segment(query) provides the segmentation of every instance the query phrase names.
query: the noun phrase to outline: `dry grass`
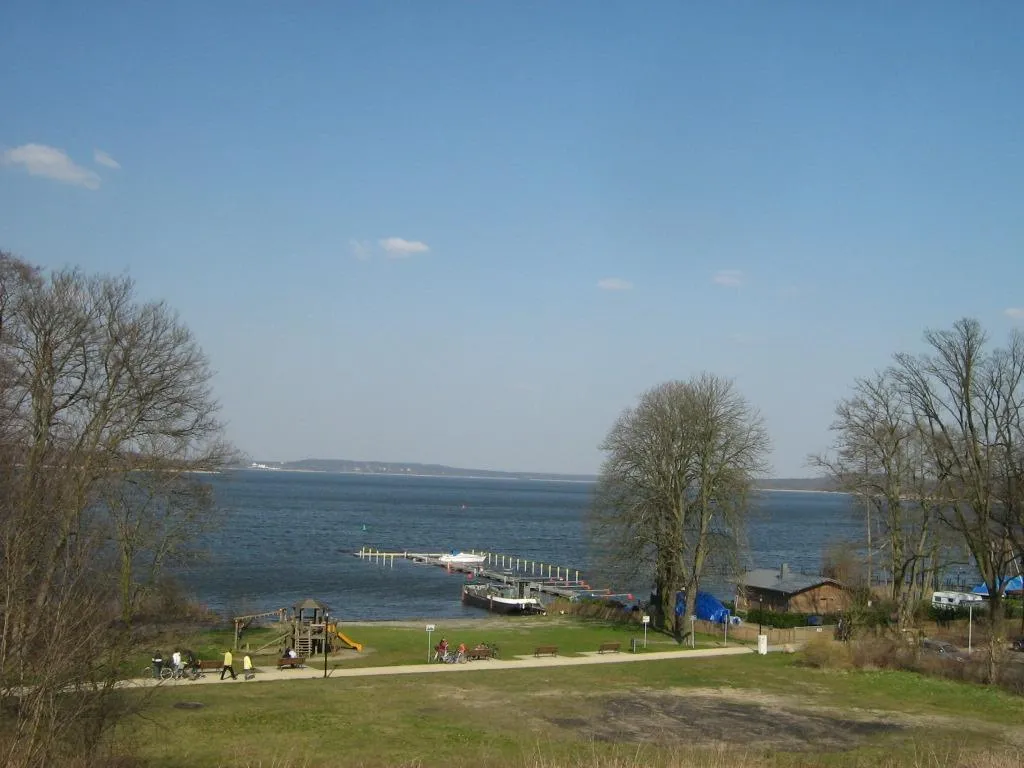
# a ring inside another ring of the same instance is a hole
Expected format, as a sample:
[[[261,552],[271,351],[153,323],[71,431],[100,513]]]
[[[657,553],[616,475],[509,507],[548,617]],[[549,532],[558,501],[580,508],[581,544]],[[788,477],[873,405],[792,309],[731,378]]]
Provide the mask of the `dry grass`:
[[[515,761],[484,762],[478,761],[448,763],[449,768],[738,768],[810,768],[821,765],[820,756],[804,758],[790,755],[771,755],[723,745],[706,749],[682,749],[670,755],[643,747],[611,751],[585,748],[570,756],[552,757],[538,744],[532,752]],[[860,756],[840,761],[836,764],[858,768],[1019,768],[1024,762],[1024,753],[1016,750],[972,750],[962,747],[954,747],[944,750],[931,747],[918,747],[910,757]],[[310,764],[304,761],[245,762],[244,768],[307,768]],[[414,760],[392,764],[387,768],[429,768],[429,761]],[[370,768],[370,764],[338,758],[337,768]],[[373,763],[371,768],[382,768],[381,764]]]
[[[801,658],[803,664],[820,669],[835,670],[839,669],[846,670],[854,667],[854,655],[851,648],[848,644],[836,641],[825,634],[813,636],[803,648]]]

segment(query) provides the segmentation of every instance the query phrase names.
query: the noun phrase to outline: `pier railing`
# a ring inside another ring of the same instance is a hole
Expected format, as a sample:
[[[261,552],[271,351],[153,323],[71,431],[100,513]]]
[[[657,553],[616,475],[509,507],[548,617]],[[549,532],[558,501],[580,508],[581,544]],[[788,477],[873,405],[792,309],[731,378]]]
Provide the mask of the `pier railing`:
[[[404,550],[400,551],[387,551],[364,547],[353,555],[369,562],[393,568],[396,560],[406,560],[443,567],[453,572],[460,572],[498,583],[511,584],[529,580],[535,591],[566,598],[589,597],[619,597],[610,589],[594,589],[582,578],[580,569],[507,554],[471,550],[465,553],[482,558],[480,563],[450,562],[443,560],[447,553]]]

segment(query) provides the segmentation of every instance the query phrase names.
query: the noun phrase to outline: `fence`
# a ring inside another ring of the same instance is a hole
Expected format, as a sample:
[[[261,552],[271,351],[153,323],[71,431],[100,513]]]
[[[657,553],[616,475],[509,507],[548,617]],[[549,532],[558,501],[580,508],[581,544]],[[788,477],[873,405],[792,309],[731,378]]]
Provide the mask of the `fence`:
[[[817,627],[809,626],[789,628],[770,628],[766,626],[762,626],[762,633],[767,635],[769,645],[792,644],[802,644],[819,634],[823,634],[830,638],[834,636],[835,627],[831,625]],[[737,641],[756,642],[758,631],[757,625],[744,623],[737,626],[730,625],[728,629],[728,637]],[[700,620],[695,620],[694,625],[695,632],[711,635],[724,636],[725,631],[723,624]]]

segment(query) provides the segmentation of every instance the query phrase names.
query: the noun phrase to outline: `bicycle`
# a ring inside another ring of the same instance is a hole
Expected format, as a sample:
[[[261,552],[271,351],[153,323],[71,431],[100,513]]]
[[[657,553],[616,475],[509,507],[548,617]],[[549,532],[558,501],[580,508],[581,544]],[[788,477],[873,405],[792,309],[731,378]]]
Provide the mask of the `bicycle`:
[[[202,677],[202,672],[184,667],[176,669],[170,666],[162,666],[158,678],[154,675],[153,665],[151,664],[144,667],[140,676],[144,678],[167,680],[181,680],[185,679],[196,680]]]

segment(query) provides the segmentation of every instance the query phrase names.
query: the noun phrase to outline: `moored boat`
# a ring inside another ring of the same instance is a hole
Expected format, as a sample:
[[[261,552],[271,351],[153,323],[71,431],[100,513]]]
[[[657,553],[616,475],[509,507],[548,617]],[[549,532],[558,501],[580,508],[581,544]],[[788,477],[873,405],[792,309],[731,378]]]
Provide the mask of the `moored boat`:
[[[443,565],[453,565],[468,566],[483,565],[486,559],[484,555],[475,554],[460,552],[451,552],[453,553],[444,554],[438,557],[438,562]]]
[[[537,598],[514,597],[510,591],[490,584],[475,584],[463,586],[462,599],[464,604],[485,609],[490,612],[509,615],[528,615],[545,613],[545,609]]]

